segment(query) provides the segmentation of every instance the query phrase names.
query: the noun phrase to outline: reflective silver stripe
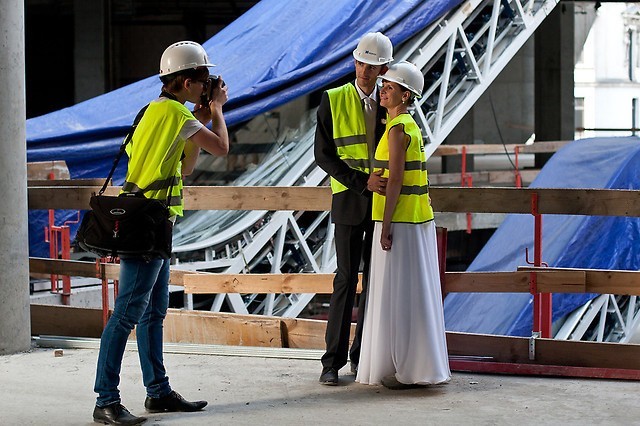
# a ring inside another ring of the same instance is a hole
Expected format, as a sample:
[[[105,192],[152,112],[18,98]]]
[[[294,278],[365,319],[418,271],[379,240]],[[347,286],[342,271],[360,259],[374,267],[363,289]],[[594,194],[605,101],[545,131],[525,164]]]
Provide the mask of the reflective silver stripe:
[[[167,189],[173,185],[174,186],[178,185],[180,181],[180,177],[175,176],[164,179],[158,180],[153,182],[145,188],[140,188],[137,184],[130,182],[125,182],[123,185],[122,190],[126,192],[145,192],[153,190],[157,191],[160,190]]]
[[[413,161],[405,162],[405,170],[414,171],[412,170],[426,171],[427,169],[426,164],[427,163],[419,160]],[[374,159],[373,164],[374,167],[388,169],[389,167],[389,161],[377,160]]]
[[[368,160],[364,159],[342,159],[350,168],[355,169],[368,170]]]
[[[379,168],[383,168],[388,169],[388,161],[386,161],[374,159],[373,162],[373,167]]]
[[[181,206],[182,204],[182,192],[181,190],[179,195],[173,195],[169,197],[169,206]]]
[[[428,186],[419,186],[415,185],[417,186],[402,186],[401,192],[399,192],[403,195],[421,195],[428,194]]]
[[[421,160],[417,160],[415,161],[410,161],[405,163],[405,170],[418,170],[423,171],[427,170],[426,166],[426,162],[420,161]]]
[[[135,193],[139,192],[143,192],[136,184],[129,182],[125,181],[122,187],[122,191],[126,192]]]
[[[354,135],[356,136],[352,136],[336,138],[334,140],[336,147],[341,147],[360,144],[365,144],[367,143],[366,139],[366,135]]]

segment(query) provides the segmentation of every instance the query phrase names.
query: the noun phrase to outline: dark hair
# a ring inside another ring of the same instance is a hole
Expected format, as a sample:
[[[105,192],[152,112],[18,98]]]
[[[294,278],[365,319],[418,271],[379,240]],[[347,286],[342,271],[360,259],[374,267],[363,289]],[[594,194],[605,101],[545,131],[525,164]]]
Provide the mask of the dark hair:
[[[160,77],[160,79],[163,84],[163,90],[173,93],[179,91],[186,79],[199,80],[205,80],[209,75],[208,67],[199,67],[197,68],[191,68]]]

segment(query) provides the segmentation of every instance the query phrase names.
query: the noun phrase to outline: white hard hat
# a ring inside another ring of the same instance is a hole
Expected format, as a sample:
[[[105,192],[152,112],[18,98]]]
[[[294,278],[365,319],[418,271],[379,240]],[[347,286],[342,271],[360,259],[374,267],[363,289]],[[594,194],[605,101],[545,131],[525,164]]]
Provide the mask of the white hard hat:
[[[401,61],[389,65],[388,71],[384,74],[377,77],[380,80],[384,80],[394,82],[399,84],[414,93],[417,97],[421,96],[424,85],[424,76],[417,66],[407,61]]]
[[[173,44],[166,48],[161,57],[160,64],[160,70],[159,75],[163,76],[187,69],[202,67],[210,67],[215,65],[210,63],[206,52],[200,44],[190,41],[181,41]]]
[[[379,32],[374,33],[367,33],[361,38],[356,48],[353,52],[353,57],[357,60],[364,63],[372,65],[383,65],[393,61],[393,46],[389,38]]]

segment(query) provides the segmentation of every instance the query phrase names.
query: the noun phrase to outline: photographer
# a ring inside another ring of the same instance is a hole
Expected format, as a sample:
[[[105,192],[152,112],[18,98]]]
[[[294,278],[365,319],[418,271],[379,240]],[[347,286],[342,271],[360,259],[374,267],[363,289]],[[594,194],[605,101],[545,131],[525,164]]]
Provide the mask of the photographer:
[[[163,53],[160,63],[160,79],[163,85],[160,97],[149,104],[134,132],[127,150],[129,160],[123,192],[141,194],[148,198],[168,201],[170,214],[173,219],[183,214],[182,176],[192,173],[201,148],[217,156],[227,155],[229,148],[229,140],[222,109],[228,98],[227,90],[221,78],[216,80],[209,77],[210,64],[205,50],[198,43],[183,41],[171,45]],[[118,388],[121,365],[126,343],[133,327],[137,325],[136,336],[142,372],[147,395],[144,405],[148,412],[199,411],[207,405],[206,401],[189,402],[171,389],[163,361],[163,323],[169,303],[169,259],[159,257],[150,259],[123,256],[120,260],[120,285],[113,312],[102,334],[94,391],[99,394],[92,417],[96,422],[118,425],[136,425],[144,422],[147,418],[134,416],[122,405]],[[193,113],[183,105],[188,101],[196,105]],[[205,126],[212,121],[211,131]]]

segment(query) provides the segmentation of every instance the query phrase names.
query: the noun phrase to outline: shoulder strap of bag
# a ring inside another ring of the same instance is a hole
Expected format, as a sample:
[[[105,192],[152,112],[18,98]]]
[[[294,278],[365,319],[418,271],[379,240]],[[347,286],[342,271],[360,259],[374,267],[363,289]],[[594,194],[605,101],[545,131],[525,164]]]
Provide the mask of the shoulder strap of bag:
[[[106,189],[110,180],[114,173],[120,159],[125,152],[126,146],[131,140],[134,132],[138,124],[142,118],[149,105],[148,103],[139,111],[134,120],[132,126],[131,126],[123,143],[121,144],[120,149],[114,161],[111,169],[103,185],[98,194],[98,195],[102,195]],[[162,97],[177,101],[177,98],[171,93],[163,90],[160,95]],[[167,197],[167,207],[169,204],[173,183],[172,181]]]
[[[102,195],[106,189],[110,180],[114,173],[118,163],[125,151],[126,145],[130,142],[135,129],[142,118],[145,112],[149,105],[148,103],[139,111],[135,118],[133,123],[130,128],[123,143],[121,145],[118,153],[115,158],[111,169],[102,187],[99,191],[98,195]]]

